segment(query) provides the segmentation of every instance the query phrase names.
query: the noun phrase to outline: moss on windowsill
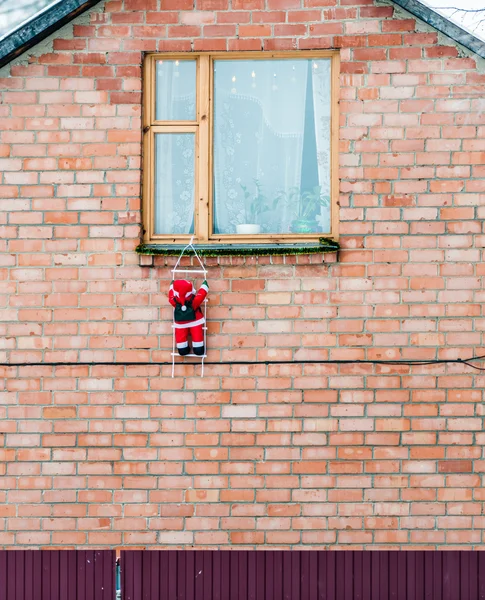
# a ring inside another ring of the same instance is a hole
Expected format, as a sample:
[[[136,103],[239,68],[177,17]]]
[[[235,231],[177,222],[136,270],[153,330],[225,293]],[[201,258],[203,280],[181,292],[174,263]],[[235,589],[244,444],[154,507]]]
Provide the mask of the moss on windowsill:
[[[337,252],[340,247],[339,243],[329,238],[321,237],[318,245],[316,244],[231,244],[218,245],[212,244],[195,244],[198,254],[205,257],[232,256],[294,255],[327,253]],[[146,244],[142,243],[136,248],[136,252],[141,255],[162,256],[178,256],[185,246],[181,245]]]

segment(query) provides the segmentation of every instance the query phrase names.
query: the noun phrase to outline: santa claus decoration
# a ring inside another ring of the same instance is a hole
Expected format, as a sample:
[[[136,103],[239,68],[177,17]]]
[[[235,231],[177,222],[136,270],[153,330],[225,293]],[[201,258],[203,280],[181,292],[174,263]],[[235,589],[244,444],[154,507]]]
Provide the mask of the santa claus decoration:
[[[200,308],[208,293],[208,285],[205,279],[197,293],[191,282],[182,279],[180,280],[173,280],[170,286],[168,298],[170,303],[174,308],[174,323],[173,323],[176,345],[179,355],[185,356],[190,354],[189,335],[190,335],[193,354],[197,356],[205,356],[204,336],[205,320],[202,310]]]

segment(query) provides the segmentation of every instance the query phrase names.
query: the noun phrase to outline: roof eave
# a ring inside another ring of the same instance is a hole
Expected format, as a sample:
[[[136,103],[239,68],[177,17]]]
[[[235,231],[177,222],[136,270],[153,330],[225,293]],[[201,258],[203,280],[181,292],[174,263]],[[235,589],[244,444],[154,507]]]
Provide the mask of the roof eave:
[[[479,56],[485,59],[485,41],[483,41],[446,18],[431,8],[423,4],[417,0],[391,0],[396,4],[440,32],[444,34],[466,48],[470,50]]]
[[[49,7],[31,19],[23,23],[16,29],[2,39],[0,39],[0,67],[2,67],[44,39],[64,25],[99,2],[101,0],[62,0]]]
[[[21,25],[15,30],[0,40],[0,68],[8,63],[82,13],[97,4],[100,0],[60,0],[55,4],[51,6]],[[485,42],[457,25],[417,0],[391,0],[396,4],[432,27],[483,58],[485,58]]]

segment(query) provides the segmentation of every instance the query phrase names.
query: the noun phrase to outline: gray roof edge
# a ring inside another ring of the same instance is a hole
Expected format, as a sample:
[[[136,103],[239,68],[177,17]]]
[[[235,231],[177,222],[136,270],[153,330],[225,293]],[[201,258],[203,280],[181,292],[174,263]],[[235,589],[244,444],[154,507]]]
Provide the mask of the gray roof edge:
[[[39,13],[21,24],[12,32],[0,39],[0,67],[2,67],[21,54],[79,15],[99,2],[101,0],[60,0],[59,2],[47,7]]]
[[[459,26],[429,7],[416,0],[391,0],[396,4],[440,32],[444,34],[456,42],[483,58],[485,58],[485,42]]]

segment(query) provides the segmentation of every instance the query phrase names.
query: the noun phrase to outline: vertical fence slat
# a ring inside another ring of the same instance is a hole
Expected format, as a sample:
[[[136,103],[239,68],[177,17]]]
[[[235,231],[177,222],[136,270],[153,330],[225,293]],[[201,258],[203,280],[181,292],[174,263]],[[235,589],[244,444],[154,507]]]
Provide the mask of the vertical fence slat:
[[[439,551],[434,553],[433,572],[433,600],[442,600],[443,596],[442,585],[442,577],[443,551]]]
[[[311,575],[309,583],[309,600],[318,600],[318,582],[319,578],[318,565],[318,555],[321,553],[318,551],[309,551],[305,553],[309,555],[309,571]],[[301,564],[300,569],[301,571]]]
[[[230,555],[228,552],[224,552],[221,558],[221,595],[223,599],[230,597]]]
[[[274,551],[268,551],[265,555],[265,569],[262,575],[264,579],[264,594],[260,600],[273,600],[273,573],[274,555]]]
[[[340,600],[345,598],[345,553],[342,551],[335,551],[335,595],[336,599]]]
[[[284,552],[280,550],[275,552],[274,567],[274,574],[275,578],[274,583],[274,589],[275,591],[274,596],[275,600],[284,600],[283,591],[283,556]]]
[[[26,550],[25,553],[25,600],[34,600],[34,582],[33,575],[34,577],[33,568],[34,568],[33,559],[34,552],[31,550]]]
[[[91,550],[87,550],[85,553],[86,567],[85,566],[86,588],[86,595],[94,600],[98,600],[96,593],[95,567],[94,558],[94,552]]]
[[[178,567],[176,577],[177,575],[177,580],[178,600],[186,600],[187,596],[186,576],[187,570],[187,553],[182,550],[178,550],[177,563]],[[156,598],[161,596],[157,595]]]
[[[390,551],[389,554],[389,600],[398,600],[398,552],[394,551]]]
[[[310,556],[315,553],[305,551],[301,553],[300,560],[300,567],[301,585],[300,596],[301,600],[310,600]]]
[[[337,556],[337,552],[331,550],[326,556],[327,559],[326,562],[325,576],[327,580],[327,596],[324,600],[337,600],[335,580],[336,572],[337,564],[336,566]]]
[[[104,572],[105,594],[104,600],[111,600],[115,597],[116,583],[116,555],[115,551],[111,550],[112,551],[103,551],[104,559]]]
[[[14,575],[15,573],[15,600],[24,600],[23,596],[25,593],[24,589],[25,569],[25,551],[21,550],[16,553],[15,568]]]
[[[149,600],[152,595],[151,584],[151,556],[144,553],[142,555],[142,596],[143,600]]]
[[[0,551],[0,600],[7,600],[7,551],[1,550]]]
[[[459,569],[460,565],[459,560],[459,553],[456,551],[448,551],[444,553],[447,558],[448,584],[448,594],[449,600],[454,600],[455,598],[459,598]]]
[[[362,596],[363,600],[372,600],[371,566],[371,553],[367,552],[363,552],[362,563],[362,570],[363,574],[362,581],[363,579],[362,588]]]
[[[102,570],[102,565],[98,559],[98,552],[94,551],[89,559],[92,561],[93,583],[93,596],[94,600],[103,600],[103,593],[101,577],[100,569]]]
[[[60,556],[60,551],[56,551],[51,553],[51,596],[50,600],[60,600],[60,572],[59,568]],[[94,596],[94,600],[98,599]]]
[[[471,600],[474,600],[478,598],[478,560],[477,551],[471,551],[470,554],[470,592],[469,590]]]
[[[257,600],[257,581],[256,556],[256,552],[249,552],[248,555],[248,600]],[[221,600],[221,598],[214,596],[214,600]],[[218,557],[221,553],[216,553]]]
[[[376,551],[371,553],[371,582],[372,596],[372,600],[382,600],[380,592],[380,551]]]
[[[51,554],[49,553],[43,552],[40,554],[41,562],[41,579],[40,584],[42,591],[42,600],[50,600],[50,576]]]
[[[77,584],[77,597],[82,598],[86,597],[86,551],[80,551],[77,555],[77,569],[78,573]]]
[[[407,594],[406,599],[412,600],[416,600],[416,587],[415,574],[416,552],[411,550],[407,555],[406,583],[407,589]]]
[[[123,591],[123,597],[127,600],[133,600],[133,587],[132,583],[133,571],[132,565],[133,559],[133,552],[123,552],[120,557],[121,573],[121,583]]]
[[[318,600],[326,600],[327,595],[326,594],[325,583],[326,585],[326,559],[327,553],[322,551],[317,551],[317,579],[318,577],[317,586],[317,596]]]
[[[283,600],[290,600],[293,584],[292,560],[293,552],[282,552],[281,555],[282,560],[281,563],[283,571],[283,585],[281,593]]]
[[[167,598],[175,597],[177,586],[177,579],[178,557],[179,551],[168,551],[168,569],[167,592]]]
[[[481,600],[485,600],[485,552],[481,551],[482,552],[478,552],[478,591],[479,592],[478,599]]]
[[[195,583],[194,579],[195,567],[195,551],[188,551],[186,555],[186,571],[185,575],[186,581],[185,583],[186,587],[186,596],[187,600],[194,600],[195,596]]]
[[[381,551],[380,570],[380,579],[381,597],[383,600],[389,598],[389,567],[390,551]]]
[[[470,600],[470,568],[469,553],[461,552],[459,556],[460,564],[460,579],[459,583],[460,587],[460,600]]]
[[[8,554],[7,577],[7,598],[15,598],[16,592],[16,565],[15,556],[10,553]]]
[[[168,598],[168,571],[169,567],[168,552],[160,552],[158,565],[159,571],[159,588],[160,598]],[[191,579],[194,577],[193,571],[190,575]]]
[[[345,551],[340,553],[343,555],[344,575],[341,584],[344,589],[344,596],[345,600],[354,600],[354,551],[345,552]]]
[[[69,600],[68,582],[70,578],[69,563],[68,564],[69,551],[60,551],[59,562],[59,593],[61,598],[64,599]]]
[[[423,561],[424,567],[423,598],[426,600],[433,600],[433,569],[434,563],[433,556],[433,552],[424,552]]]
[[[265,578],[266,574],[267,554],[268,553],[264,552],[261,557],[256,562],[257,584],[256,588],[257,600],[265,600]]]
[[[353,580],[354,600],[362,600],[362,550],[357,550],[354,552],[352,552],[353,569],[352,578]]]
[[[33,578],[34,598],[37,600],[39,596],[39,590],[42,590],[42,586],[41,582],[43,573],[43,562],[42,558],[43,554],[42,552],[33,552]]]
[[[240,557],[239,583],[239,596],[240,600],[247,600],[248,596],[248,557],[249,551],[243,551]],[[212,600],[210,597],[208,600]]]
[[[213,600],[222,600],[221,589],[221,552],[213,552],[213,573],[212,578]],[[251,585],[251,565],[249,565],[248,572],[248,584]]]
[[[195,600],[203,600],[203,551],[199,552],[194,552],[195,558],[195,564],[194,562],[195,570],[195,586],[194,594]]]
[[[213,565],[212,560],[213,552],[209,551],[203,551],[203,600],[212,600],[212,577]]]
[[[416,600],[424,600],[424,561],[425,559],[424,555],[424,551],[417,551],[416,556],[415,572],[416,582]]]

